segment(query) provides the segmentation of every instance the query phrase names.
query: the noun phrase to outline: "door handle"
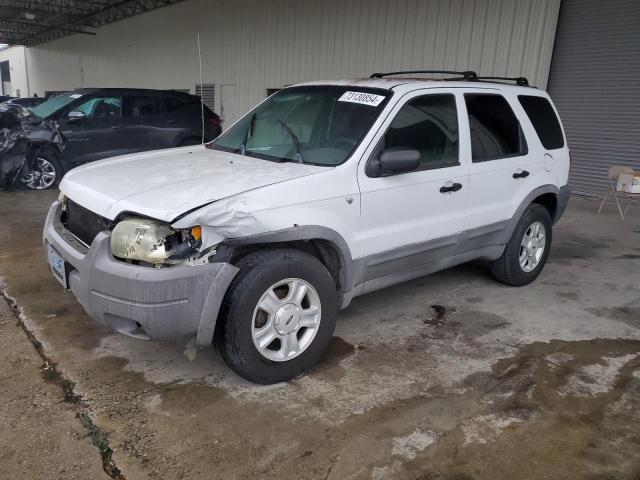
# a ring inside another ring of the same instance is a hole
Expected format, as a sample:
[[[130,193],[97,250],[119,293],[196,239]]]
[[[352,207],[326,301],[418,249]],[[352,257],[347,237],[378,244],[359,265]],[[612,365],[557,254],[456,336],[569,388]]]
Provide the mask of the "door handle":
[[[524,178],[528,177],[530,173],[528,171],[524,170],[522,170],[522,171],[514,173],[513,176],[514,179]]]
[[[450,185],[445,185],[440,188],[440,193],[456,192],[462,189],[462,184],[458,183],[454,183]]]
[[[124,127],[121,125],[113,125],[109,128],[114,129],[118,129]]]

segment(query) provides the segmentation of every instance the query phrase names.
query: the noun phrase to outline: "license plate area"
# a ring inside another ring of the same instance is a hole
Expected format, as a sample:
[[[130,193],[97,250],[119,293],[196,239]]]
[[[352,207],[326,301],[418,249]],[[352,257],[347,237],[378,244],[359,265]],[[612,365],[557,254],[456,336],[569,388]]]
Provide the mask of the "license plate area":
[[[50,245],[48,245],[48,256],[50,268],[53,275],[62,285],[65,289],[69,288],[68,284],[68,280],[69,264],[65,262],[62,256]]]

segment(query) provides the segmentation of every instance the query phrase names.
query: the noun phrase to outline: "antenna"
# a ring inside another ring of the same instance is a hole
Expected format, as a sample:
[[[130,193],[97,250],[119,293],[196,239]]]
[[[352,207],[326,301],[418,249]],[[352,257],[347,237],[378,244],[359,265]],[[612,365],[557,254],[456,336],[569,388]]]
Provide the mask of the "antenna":
[[[198,32],[197,36],[197,41],[198,55],[199,65],[200,87],[200,92],[201,114],[201,123],[202,127],[201,138],[201,143],[204,144],[205,132],[204,106],[203,93],[203,75],[202,60],[201,51],[200,36]]]

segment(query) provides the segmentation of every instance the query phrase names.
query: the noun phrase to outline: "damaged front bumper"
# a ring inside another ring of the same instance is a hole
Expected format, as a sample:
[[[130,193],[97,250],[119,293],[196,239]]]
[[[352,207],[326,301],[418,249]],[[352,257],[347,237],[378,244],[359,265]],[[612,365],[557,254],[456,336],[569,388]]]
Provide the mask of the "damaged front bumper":
[[[173,266],[165,268],[155,268],[128,264],[114,258],[110,250],[110,233],[106,231],[98,234],[88,248],[67,231],[60,221],[61,206],[59,202],[53,202],[47,217],[43,234],[45,252],[50,245],[66,262],[68,286],[88,314],[97,321],[118,332],[139,338],[183,343],[195,337],[195,344],[199,346],[211,346],[219,308],[228,287],[239,269],[229,263],[212,263],[196,266]]]

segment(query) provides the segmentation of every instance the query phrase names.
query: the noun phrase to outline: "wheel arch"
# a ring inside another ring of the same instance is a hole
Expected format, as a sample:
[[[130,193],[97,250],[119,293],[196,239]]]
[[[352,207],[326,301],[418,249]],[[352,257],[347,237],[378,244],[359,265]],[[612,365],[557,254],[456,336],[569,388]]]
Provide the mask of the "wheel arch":
[[[532,204],[539,204],[546,208],[549,212],[553,223],[559,218],[559,198],[561,191],[559,187],[550,184],[538,187],[532,191],[523,199],[510,219],[506,228],[502,239],[502,243],[507,243],[513,234],[525,210]]]
[[[248,237],[232,239],[223,242],[220,249],[225,261],[234,264],[250,253],[260,249],[285,247],[298,249],[306,252],[317,258],[327,269],[334,279],[338,293],[343,294],[351,290],[353,286],[354,277],[352,256],[347,243],[341,235],[330,228],[319,226],[299,226],[263,234],[253,235]]]
[[[33,150],[33,155],[37,156],[40,154],[53,156],[58,162],[62,168],[64,175],[69,169],[65,161],[64,157],[60,151],[52,145],[44,143],[40,144],[36,144]]]
[[[548,192],[540,195],[535,198],[531,203],[535,203],[540,205],[546,208],[550,215],[552,222],[555,222],[556,217],[558,209],[558,193]]]

